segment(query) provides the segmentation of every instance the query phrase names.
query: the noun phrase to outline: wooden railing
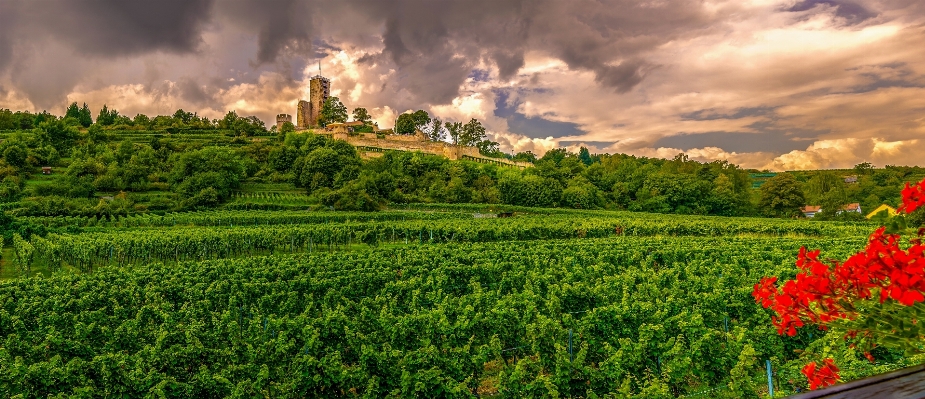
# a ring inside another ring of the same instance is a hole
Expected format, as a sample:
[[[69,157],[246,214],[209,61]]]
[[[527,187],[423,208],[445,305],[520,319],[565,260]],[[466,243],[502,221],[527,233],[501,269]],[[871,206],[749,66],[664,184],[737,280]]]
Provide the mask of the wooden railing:
[[[925,364],[891,372],[832,386],[827,388],[790,396],[791,399],[863,399],[872,398],[913,399],[925,398]]]

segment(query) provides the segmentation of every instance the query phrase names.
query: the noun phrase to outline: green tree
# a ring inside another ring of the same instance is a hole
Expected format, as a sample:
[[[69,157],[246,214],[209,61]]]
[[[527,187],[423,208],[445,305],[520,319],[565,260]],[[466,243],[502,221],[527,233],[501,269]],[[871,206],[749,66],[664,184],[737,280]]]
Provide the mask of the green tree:
[[[414,134],[416,130],[425,131],[431,123],[431,119],[428,113],[422,110],[418,110],[411,113],[406,113],[399,115],[395,125],[395,132],[398,134]]]
[[[854,166],[854,172],[859,175],[866,175],[872,172],[874,168],[872,164],[869,162],[864,162]]]
[[[443,124],[441,120],[437,118],[433,118],[429,127],[426,131],[428,138],[432,141],[443,141],[446,137],[446,133]]]
[[[77,119],[82,126],[86,128],[90,126],[93,122],[91,112],[87,104],[83,102],[83,105],[79,111]]]
[[[827,171],[823,171],[816,174],[808,181],[803,186],[806,199],[815,205],[821,203],[825,197],[830,200],[834,198],[840,198],[839,201],[846,201],[845,192],[845,184],[842,178],[838,175],[832,172]]]
[[[19,168],[26,166],[27,152],[22,146],[18,145],[12,145],[3,150],[3,157],[7,164]]]
[[[478,120],[473,117],[469,122],[462,126],[459,138],[459,144],[466,146],[475,146],[482,141],[486,139],[486,130]]]
[[[367,109],[362,107],[354,108],[352,115],[354,121],[364,122],[364,125],[369,125],[371,122],[371,117],[368,113]]]
[[[213,196],[212,190],[217,201],[222,201],[230,195],[232,190],[238,187],[242,179],[246,177],[244,165],[239,155],[234,150],[223,147],[207,147],[200,150],[184,153],[176,158],[173,169],[170,174],[170,180],[174,185],[174,191],[182,194],[189,200],[188,205],[206,205]]]
[[[445,122],[444,126],[446,130],[447,134],[451,140],[453,144],[459,144],[460,138],[462,131],[463,125],[459,122]]]
[[[109,109],[105,103],[103,107],[100,111],[96,120],[96,123],[103,126],[109,126],[114,124],[118,120],[120,115],[118,111],[114,109]]]
[[[342,123],[346,122],[348,116],[347,109],[341,102],[338,97],[332,96],[327,99],[322,106],[319,116],[318,124],[321,126],[325,126],[331,123]]]
[[[517,153],[513,156],[512,160],[522,162],[528,162],[532,163],[537,161],[536,155],[530,151],[525,151]]]
[[[422,110],[418,110],[411,114],[412,119],[416,130],[424,131],[431,122],[431,118],[427,112]]]
[[[799,182],[790,173],[779,173],[761,186],[760,191],[759,207],[761,212],[768,216],[775,217],[797,217],[802,215],[801,209],[806,203],[805,196]]]
[[[73,102],[67,107],[65,115],[65,118],[70,118],[79,119],[80,115],[80,109],[77,103],[78,102]]]

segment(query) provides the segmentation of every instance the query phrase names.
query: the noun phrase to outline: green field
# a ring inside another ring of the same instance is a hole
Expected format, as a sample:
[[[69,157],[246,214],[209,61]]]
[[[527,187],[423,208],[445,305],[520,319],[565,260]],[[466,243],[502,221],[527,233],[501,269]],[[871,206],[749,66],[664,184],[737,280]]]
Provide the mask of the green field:
[[[861,248],[872,225],[771,219],[678,216],[619,212],[507,207],[511,218],[475,218],[497,210],[475,205],[417,205],[383,212],[215,211],[140,215],[102,220],[91,218],[26,218],[49,227],[74,226],[74,233],[54,233],[31,240],[34,253],[28,271],[16,262],[13,249],[4,250],[0,277],[0,389],[1,396],[316,397],[753,397],[767,393],[764,362],[772,360],[777,395],[806,388],[798,368],[821,353],[837,358],[846,381],[897,368],[919,360],[881,349],[874,353],[881,363],[871,364],[826,332],[804,328],[795,338],[778,336],[768,315],[751,297],[752,286],[764,275],[793,276],[795,255],[801,246],[822,248],[826,256],[843,258]]]

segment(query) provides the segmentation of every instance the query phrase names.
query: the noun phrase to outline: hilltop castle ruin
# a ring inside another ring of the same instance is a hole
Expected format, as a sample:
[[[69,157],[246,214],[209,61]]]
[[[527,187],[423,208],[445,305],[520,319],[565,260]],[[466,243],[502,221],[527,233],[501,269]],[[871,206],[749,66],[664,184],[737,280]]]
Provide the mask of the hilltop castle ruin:
[[[301,131],[312,129],[318,134],[326,135],[334,139],[345,141],[354,146],[363,158],[375,158],[383,155],[385,151],[398,151],[417,152],[445,157],[452,160],[463,160],[521,168],[532,167],[532,163],[514,161],[502,158],[493,158],[482,155],[476,147],[462,146],[440,141],[432,141],[422,132],[418,131],[413,135],[400,135],[392,133],[392,129],[381,130],[373,123],[373,133],[362,133],[354,132],[354,127],[363,126],[362,122],[331,123],[322,128],[318,124],[321,108],[330,95],[330,80],[320,75],[310,78],[310,92],[309,101],[299,100],[297,107],[297,116],[296,130]],[[283,123],[292,121],[292,116],[280,113],[277,117],[277,129],[281,128]]]

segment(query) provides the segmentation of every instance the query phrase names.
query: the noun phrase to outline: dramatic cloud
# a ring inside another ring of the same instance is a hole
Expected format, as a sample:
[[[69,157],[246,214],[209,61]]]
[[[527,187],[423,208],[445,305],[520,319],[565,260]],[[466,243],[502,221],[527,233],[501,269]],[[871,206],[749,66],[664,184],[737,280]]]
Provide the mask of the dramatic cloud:
[[[925,155],[919,148],[925,128],[925,3],[915,0],[707,0],[696,2],[681,0],[636,1],[632,0],[278,0],[180,0],[163,1],[45,0],[38,2],[0,0],[0,107],[61,112],[70,101],[87,102],[96,110],[105,103],[125,113],[165,114],[181,108],[217,118],[230,109],[271,122],[276,113],[293,113],[298,99],[308,97],[307,79],[320,72],[333,80],[333,92],[349,107],[366,106],[380,126],[389,127],[399,113],[422,108],[445,120],[481,119],[503,150],[543,152],[560,146],[670,158],[681,152],[700,160],[724,159],[752,168],[785,169],[846,167],[866,160],[878,164],[920,164]]]

